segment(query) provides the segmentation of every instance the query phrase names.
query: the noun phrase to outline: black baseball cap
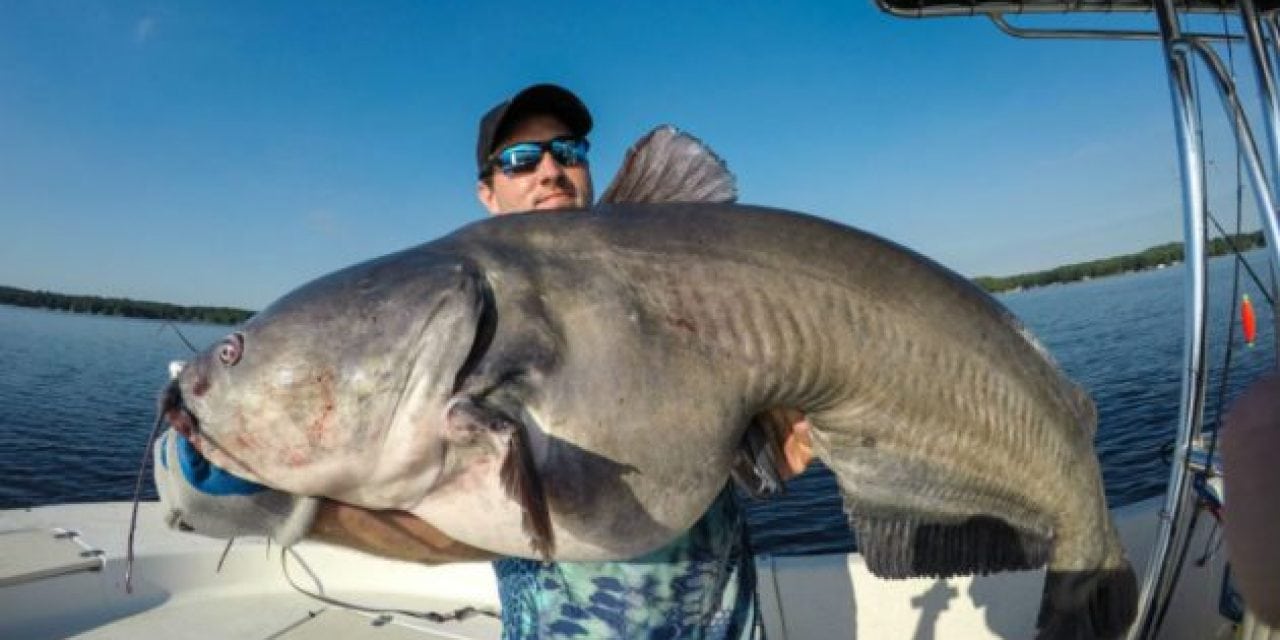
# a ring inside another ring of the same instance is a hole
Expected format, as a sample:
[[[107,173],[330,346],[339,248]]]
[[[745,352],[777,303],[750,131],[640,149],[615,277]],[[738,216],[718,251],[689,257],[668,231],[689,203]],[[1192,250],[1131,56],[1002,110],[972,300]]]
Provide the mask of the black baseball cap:
[[[578,137],[584,137],[591,131],[593,123],[590,113],[582,101],[570,91],[554,84],[538,84],[527,87],[509,99],[495,106],[484,115],[480,122],[476,156],[478,172],[483,173],[488,159],[494,150],[494,146],[508,135],[511,126],[525,116],[532,114],[547,114],[556,118],[569,128],[571,134]]]

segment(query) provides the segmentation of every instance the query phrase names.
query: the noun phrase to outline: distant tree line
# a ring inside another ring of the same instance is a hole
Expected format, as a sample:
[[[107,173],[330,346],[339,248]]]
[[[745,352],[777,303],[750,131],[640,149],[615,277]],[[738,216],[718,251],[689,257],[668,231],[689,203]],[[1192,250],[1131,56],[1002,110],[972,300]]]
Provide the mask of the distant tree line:
[[[1079,281],[1086,279],[1155,268],[1181,262],[1184,258],[1184,248],[1182,243],[1169,243],[1152,247],[1140,252],[1103,259],[1061,266],[1043,271],[1005,277],[982,276],[973,279],[975,283],[989,292],[996,293],[1019,289]],[[1262,231],[1213,238],[1208,244],[1209,256],[1217,256],[1229,253],[1233,250],[1245,251],[1266,245]]]
[[[43,291],[32,291],[0,285],[0,304],[69,311],[70,312],[136,318],[203,322],[219,324],[238,324],[250,317],[252,312],[237,308],[197,306],[188,307],[165,303],[118,298],[78,295],[66,295]]]

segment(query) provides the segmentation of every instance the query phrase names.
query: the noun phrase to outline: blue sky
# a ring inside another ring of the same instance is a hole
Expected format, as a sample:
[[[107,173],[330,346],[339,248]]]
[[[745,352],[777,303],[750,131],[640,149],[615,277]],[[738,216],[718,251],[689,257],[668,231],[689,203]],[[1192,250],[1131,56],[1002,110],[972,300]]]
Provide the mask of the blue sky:
[[[863,0],[833,3],[655,3],[255,2],[31,2],[0,3],[0,284],[67,292],[258,308],[315,275],[433,238],[484,215],[474,196],[473,156],[477,118],[493,104],[527,84],[552,80],[579,92],[595,114],[593,169],[602,190],[630,142],[657,123],[673,123],[698,135],[725,157],[738,176],[743,201],[806,211],[873,231],[919,250],[966,275],[1002,275],[1132,251],[1180,237],[1178,177],[1167,84],[1157,43],[1015,41],[981,19],[905,20],[888,17]],[[1211,164],[1211,177],[1234,177],[1234,161]],[[1210,155],[1231,151],[1219,135]]]

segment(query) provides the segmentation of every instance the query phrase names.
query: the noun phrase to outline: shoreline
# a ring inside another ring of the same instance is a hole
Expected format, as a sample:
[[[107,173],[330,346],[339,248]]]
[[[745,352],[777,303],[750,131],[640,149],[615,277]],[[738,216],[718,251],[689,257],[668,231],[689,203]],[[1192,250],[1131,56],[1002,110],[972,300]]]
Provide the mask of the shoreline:
[[[1184,248],[1182,242],[1173,242],[1147,248],[1139,252],[1106,258],[1063,265],[1039,271],[1008,276],[977,276],[970,280],[990,294],[1009,293],[1051,285],[1085,281],[1104,277],[1157,270],[1180,264],[1184,261]],[[1215,238],[1207,243],[1208,256],[1212,258],[1235,253],[1242,254],[1265,246],[1262,231]]]
[[[223,325],[241,324],[255,312],[231,307],[199,306],[186,306],[160,302],[88,295],[72,295],[40,290],[30,290],[0,285],[0,304],[17,307],[60,311],[82,315],[182,322],[200,322]]]

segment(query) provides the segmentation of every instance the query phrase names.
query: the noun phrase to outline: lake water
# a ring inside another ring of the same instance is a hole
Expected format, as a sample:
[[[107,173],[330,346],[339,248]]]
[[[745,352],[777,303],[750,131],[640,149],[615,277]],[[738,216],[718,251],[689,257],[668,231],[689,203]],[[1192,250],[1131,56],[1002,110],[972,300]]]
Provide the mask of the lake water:
[[[167,363],[190,355],[168,323],[78,315],[0,305],[0,509],[56,503],[130,499],[147,436],[154,421],[156,395],[167,376]],[[1182,348],[1182,269],[1177,267],[1003,295],[999,299],[1022,318],[1070,374],[1090,391],[1098,405],[1100,420],[1097,442],[1110,502],[1114,507],[1162,493],[1169,469],[1160,452],[1176,428]],[[831,474],[818,465],[790,483],[783,498],[747,505],[753,540],[757,553],[815,553],[851,550],[852,546]],[[1236,347],[1226,397],[1230,398],[1274,363],[1271,311],[1253,284],[1242,278],[1241,289],[1253,298],[1258,312],[1259,341],[1250,349],[1240,343],[1237,319],[1228,318],[1233,260],[1215,258],[1209,267],[1216,292],[1211,309],[1212,380],[1208,401],[1208,419],[1215,417],[1228,328],[1236,322]],[[197,346],[207,345],[230,331],[227,327],[179,323],[180,330]],[[1266,278],[1262,253],[1252,252],[1249,260]],[[155,495],[147,477],[147,497]]]

